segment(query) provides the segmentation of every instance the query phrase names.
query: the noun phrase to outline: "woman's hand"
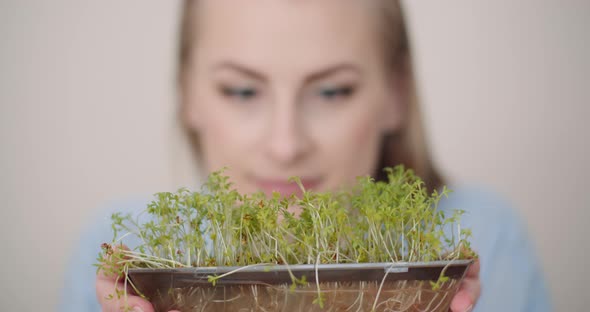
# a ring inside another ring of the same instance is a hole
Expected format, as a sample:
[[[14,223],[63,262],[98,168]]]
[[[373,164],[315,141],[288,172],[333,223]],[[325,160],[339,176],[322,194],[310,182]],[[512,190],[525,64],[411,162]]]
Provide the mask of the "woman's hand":
[[[124,312],[126,307],[131,308],[131,311],[138,312],[154,312],[154,308],[150,302],[138,296],[134,295],[131,289],[127,288],[127,297],[117,298],[116,289],[120,290],[124,290],[125,286],[121,278],[117,281],[116,276],[106,274],[100,269],[97,275],[95,286],[97,298],[99,302],[103,312]],[[172,312],[180,312],[178,311],[169,311]]]
[[[124,283],[120,281],[117,282],[115,277],[105,275],[102,271],[98,273],[95,286],[97,298],[102,308],[102,312],[123,312],[126,306],[130,307],[134,312],[154,312],[154,309],[150,302],[138,296],[134,295],[129,292],[127,298],[116,298],[115,289],[124,290]]]
[[[467,312],[472,310],[475,304],[480,296],[481,290],[481,285],[479,277],[480,268],[480,264],[479,260],[475,260],[477,261],[471,265],[457,293],[454,297],[451,303],[451,311],[456,312]]]

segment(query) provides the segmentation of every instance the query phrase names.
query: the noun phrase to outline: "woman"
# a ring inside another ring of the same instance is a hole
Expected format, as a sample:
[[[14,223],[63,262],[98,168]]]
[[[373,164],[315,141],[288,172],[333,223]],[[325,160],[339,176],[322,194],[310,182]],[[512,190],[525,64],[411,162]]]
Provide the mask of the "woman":
[[[370,174],[381,180],[382,167],[403,164],[415,170],[426,182],[429,188],[439,188],[443,182],[429,158],[420,122],[405,26],[398,0],[363,1],[349,0],[297,1],[255,0],[238,7],[236,1],[218,0],[185,1],[182,26],[179,71],[179,87],[181,98],[180,118],[194,147],[202,168],[211,171],[227,166],[227,172],[238,191],[246,193],[259,191],[287,194],[297,191],[295,186],[286,182],[289,176],[300,176],[306,188],[320,191],[333,190],[353,183],[358,176]],[[453,312],[471,311],[477,301],[477,311],[545,311],[548,307],[546,293],[528,242],[517,220],[504,203],[481,191],[459,190],[441,205],[470,211],[464,222],[475,231],[473,246],[480,254],[484,267],[482,274],[484,293],[480,299],[479,265],[474,265],[450,306]],[[86,302],[75,303],[71,300],[92,301],[89,306],[98,305],[87,296],[90,280],[86,280],[89,262],[81,257],[75,263],[64,299],[64,308],[68,311],[91,309]],[[95,286],[96,294],[103,311],[119,311],[121,302],[105,299],[115,288],[114,278],[98,274]],[[88,254],[84,250],[96,251],[100,242],[109,239],[109,227],[105,226],[92,231],[77,254]],[[138,297],[131,297],[128,303],[136,311],[153,311],[150,303]],[[526,267],[513,263],[517,256]],[[514,280],[503,281],[505,274]]]

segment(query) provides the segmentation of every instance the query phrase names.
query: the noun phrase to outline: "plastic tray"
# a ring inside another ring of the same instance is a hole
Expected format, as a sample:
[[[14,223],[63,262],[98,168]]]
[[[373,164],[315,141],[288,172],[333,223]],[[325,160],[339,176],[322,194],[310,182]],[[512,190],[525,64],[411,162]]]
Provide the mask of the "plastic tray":
[[[198,311],[393,311],[448,311],[451,300],[473,260],[402,263],[327,264],[313,265],[266,265],[243,267],[214,267],[167,269],[130,269],[128,275],[137,289],[153,303],[157,311],[168,311],[174,309],[185,312]],[[431,282],[437,281],[443,270],[448,280],[440,284],[439,288],[433,289]],[[209,280],[209,276],[217,276],[235,271],[217,280],[214,286]],[[305,278],[305,283],[294,284],[291,274],[298,279]]]

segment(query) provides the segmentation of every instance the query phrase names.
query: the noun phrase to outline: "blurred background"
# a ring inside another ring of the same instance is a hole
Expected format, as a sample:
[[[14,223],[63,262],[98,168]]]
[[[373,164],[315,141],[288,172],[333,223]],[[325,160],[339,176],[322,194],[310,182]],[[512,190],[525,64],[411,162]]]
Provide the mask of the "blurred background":
[[[0,236],[2,240],[0,263],[0,311],[54,311],[70,251],[92,214],[109,201],[167,190],[194,183],[187,164],[187,151],[175,128],[175,102],[174,69],[178,1],[132,0],[125,1],[33,0],[0,0]],[[586,311],[590,301],[587,295],[590,224],[590,162],[590,60],[590,1],[556,0],[486,1],[448,0],[444,1],[405,1],[413,39],[425,118],[436,162],[454,182],[485,184],[508,198],[525,219],[540,256],[557,311]]]

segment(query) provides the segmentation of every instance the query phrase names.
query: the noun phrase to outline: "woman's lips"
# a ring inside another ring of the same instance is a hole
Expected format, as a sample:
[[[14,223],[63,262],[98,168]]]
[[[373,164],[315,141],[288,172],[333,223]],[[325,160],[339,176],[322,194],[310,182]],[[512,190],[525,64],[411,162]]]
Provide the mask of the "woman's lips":
[[[288,196],[294,194],[298,196],[302,194],[302,191],[297,183],[293,182],[289,182],[288,179],[256,179],[256,183],[259,189],[264,192],[267,196],[271,196],[273,192],[277,192],[284,196]],[[319,185],[320,181],[319,179],[313,179],[308,178],[300,180],[305,190],[309,190],[314,189]]]

